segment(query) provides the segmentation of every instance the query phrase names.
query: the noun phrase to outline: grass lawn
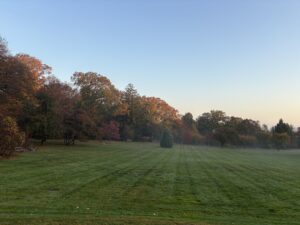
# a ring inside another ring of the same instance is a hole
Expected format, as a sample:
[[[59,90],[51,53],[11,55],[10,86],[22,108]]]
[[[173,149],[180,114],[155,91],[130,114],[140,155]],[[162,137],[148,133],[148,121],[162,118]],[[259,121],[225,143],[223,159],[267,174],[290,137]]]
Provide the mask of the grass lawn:
[[[182,146],[178,145],[171,149],[160,149],[157,144],[141,143],[123,143],[101,144],[96,142],[80,143],[74,146],[67,146],[59,145],[54,142],[40,148],[38,152],[24,153],[10,160],[0,160],[0,224],[44,225],[109,224],[161,224],[238,225],[286,225],[300,224],[300,151],[294,150],[279,151],[267,150],[224,149],[207,147]]]

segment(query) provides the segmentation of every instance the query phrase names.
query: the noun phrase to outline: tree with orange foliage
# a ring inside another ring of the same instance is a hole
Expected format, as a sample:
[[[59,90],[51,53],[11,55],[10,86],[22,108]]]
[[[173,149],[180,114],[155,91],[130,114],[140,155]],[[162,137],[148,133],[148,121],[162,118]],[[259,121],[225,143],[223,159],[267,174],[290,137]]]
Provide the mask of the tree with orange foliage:
[[[13,118],[9,117],[6,117],[0,120],[0,134],[1,138],[0,139],[0,156],[7,157],[11,156],[15,151],[15,148],[22,145],[23,140],[24,136],[22,132],[20,132],[16,122]]]
[[[34,91],[32,84],[34,80],[28,68],[16,58],[12,56],[8,55],[6,56],[2,56],[0,60],[0,113],[3,116],[8,116],[17,117],[21,115],[24,104],[26,101],[30,101],[33,99]]]
[[[15,57],[22,63],[27,66],[33,78],[33,83],[32,83],[34,90],[35,91],[36,91],[42,87],[46,78],[46,76],[51,74],[52,70],[53,69],[49,66],[45,64],[44,64],[38,59],[27,54],[17,54]]]

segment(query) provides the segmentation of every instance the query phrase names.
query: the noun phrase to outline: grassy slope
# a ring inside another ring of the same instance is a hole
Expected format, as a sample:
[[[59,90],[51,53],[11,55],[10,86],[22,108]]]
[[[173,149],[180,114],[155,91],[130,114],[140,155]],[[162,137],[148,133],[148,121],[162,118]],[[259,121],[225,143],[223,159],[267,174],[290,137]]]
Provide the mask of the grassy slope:
[[[39,152],[25,153],[11,160],[0,160],[0,224],[118,224],[234,224],[243,225],[300,224],[300,151],[280,151],[221,149],[205,147],[177,146],[172,149],[161,149],[154,144],[132,143],[108,144],[87,143],[69,147],[58,145],[49,145],[41,148]]]

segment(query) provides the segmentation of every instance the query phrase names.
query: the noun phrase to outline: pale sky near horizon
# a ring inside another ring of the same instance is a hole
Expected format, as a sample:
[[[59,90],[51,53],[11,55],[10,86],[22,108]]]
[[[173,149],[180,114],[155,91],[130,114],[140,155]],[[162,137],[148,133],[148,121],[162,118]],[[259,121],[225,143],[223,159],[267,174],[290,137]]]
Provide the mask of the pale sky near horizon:
[[[212,109],[220,109],[230,115],[257,120],[270,126],[275,124],[280,118],[296,126],[300,126],[300,87],[300,1],[296,0],[155,0],[148,1],[135,0],[51,0],[0,0],[0,35],[7,40],[9,48],[13,54],[23,52],[36,57],[52,67],[55,75],[63,81],[69,81],[70,76],[76,71],[95,71],[108,77],[118,89],[123,89],[129,83],[133,83],[141,95],[161,97],[183,114],[191,111],[195,117]]]

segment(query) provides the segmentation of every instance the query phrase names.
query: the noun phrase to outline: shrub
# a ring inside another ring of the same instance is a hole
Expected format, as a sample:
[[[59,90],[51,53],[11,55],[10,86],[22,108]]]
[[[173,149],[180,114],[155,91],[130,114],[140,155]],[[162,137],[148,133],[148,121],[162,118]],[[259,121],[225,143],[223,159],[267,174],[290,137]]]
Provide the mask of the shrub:
[[[273,143],[275,148],[280,149],[284,149],[288,147],[290,143],[290,136],[286,133],[274,133],[272,139]]]
[[[24,140],[24,134],[20,132],[16,122],[13,118],[9,117],[5,117],[1,122],[0,120],[0,137],[1,135],[0,142],[0,155],[4,157],[8,157],[12,155],[14,152],[16,147],[21,146]]]
[[[257,136],[258,143],[260,147],[267,148],[272,148],[272,136],[270,132],[260,131],[262,132],[257,133],[256,138]]]
[[[104,124],[102,128],[101,129],[102,136],[104,140],[110,140],[119,141],[120,139],[119,125],[118,123],[114,121],[110,121],[109,123]]]
[[[187,144],[192,144],[193,140],[193,135],[192,131],[188,130],[184,130],[182,134],[182,143]]]
[[[221,147],[233,145],[238,145],[239,141],[239,137],[237,133],[234,129],[225,127],[220,127],[214,131],[214,139],[220,143]]]
[[[201,135],[197,133],[194,133],[193,138],[193,144],[197,145],[202,144],[206,143],[205,142],[205,138]]]
[[[182,143],[185,144],[191,144],[196,145],[205,143],[204,142],[204,137],[198,133],[191,130],[184,130],[182,134]]]
[[[173,146],[173,137],[171,133],[169,132],[171,131],[165,130],[162,135],[161,138],[160,143],[160,147],[165,148],[172,148]]]
[[[239,135],[239,141],[241,146],[248,147],[253,147],[257,146],[257,138],[255,136],[249,135]]]
[[[123,125],[125,126],[120,127],[120,139],[123,141],[133,140],[135,135],[134,129],[131,127],[127,125]]]

